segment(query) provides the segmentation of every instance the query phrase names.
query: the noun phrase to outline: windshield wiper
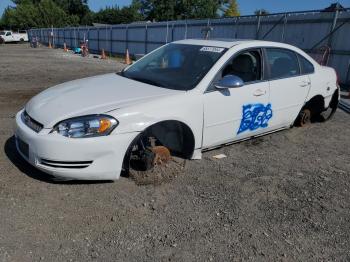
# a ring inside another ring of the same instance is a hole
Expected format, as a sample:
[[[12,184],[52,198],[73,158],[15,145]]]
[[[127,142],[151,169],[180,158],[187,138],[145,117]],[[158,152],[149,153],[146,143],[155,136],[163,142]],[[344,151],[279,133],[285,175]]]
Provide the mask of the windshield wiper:
[[[134,80],[137,81],[152,85],[160,87],[165,87],[165,86],[156,81],[145,78],[137,77],[129,77],[129,78]]]
[[[121,71],[116,73],[117,74],[124,77],[124,69],[122,70]]]

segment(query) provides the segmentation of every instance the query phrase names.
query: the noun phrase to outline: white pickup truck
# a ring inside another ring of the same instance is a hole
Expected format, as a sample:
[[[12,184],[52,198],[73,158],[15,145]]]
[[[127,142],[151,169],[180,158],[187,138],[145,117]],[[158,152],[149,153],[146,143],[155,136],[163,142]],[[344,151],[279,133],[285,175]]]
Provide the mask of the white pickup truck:
[[[28,42],[28,36],[27,31],[21,31],[17,32],[9,31],[0,31],[0,38],[2,38],[2,41],[0,39],[0,42],[5,42],[5,43],[12,42]]]

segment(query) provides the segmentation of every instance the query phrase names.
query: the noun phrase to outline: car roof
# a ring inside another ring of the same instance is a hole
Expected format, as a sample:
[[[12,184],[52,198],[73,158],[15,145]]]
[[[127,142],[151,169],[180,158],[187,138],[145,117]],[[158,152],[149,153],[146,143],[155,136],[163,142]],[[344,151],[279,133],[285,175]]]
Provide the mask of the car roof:
[[[215,38],[211,39],[206,39],[208,40],[202,39],[192,39],[180,40],[173,43],[184,44],[196,45],[209,46],[226,48],[230,48],[237,45],[241,44],[254,43],[257,45],[264,46],[262,45],[269,46],[281,46],[286,47],[287,45],[282,43],[267,41],[258,40],[246,39],[239,39],[219,38]]]
[[[227,48],[229,49],[235,46],[245,44],[248,48],[255,47],[264,47],[279,48],[283,48],[288,49],[303,55],[305,57],[310,61],[312,61],[313,66],[318,66],[318,63],[308,54],[299,48],[291,45],[279,42],[267,41],[260,40],[244,39],[238,39],[214,38],[212,39],[190,39],[175,41],[174,43],[182,44],[195,45],[207,46],[214,47]]]

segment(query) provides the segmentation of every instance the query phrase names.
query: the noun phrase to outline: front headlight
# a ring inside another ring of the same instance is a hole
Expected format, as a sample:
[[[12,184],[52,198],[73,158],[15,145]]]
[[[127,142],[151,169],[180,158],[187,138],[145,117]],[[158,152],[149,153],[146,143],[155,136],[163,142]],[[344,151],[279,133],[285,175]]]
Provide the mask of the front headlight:
[[[65,120],[56,124],[51,133],[57,133],[63,136],[73,138],[84,138],[89,137],[104,136],[109,135],[118,124],[117,120],[110,116],[104,115],[87,115],[89,116],[78,117]]]

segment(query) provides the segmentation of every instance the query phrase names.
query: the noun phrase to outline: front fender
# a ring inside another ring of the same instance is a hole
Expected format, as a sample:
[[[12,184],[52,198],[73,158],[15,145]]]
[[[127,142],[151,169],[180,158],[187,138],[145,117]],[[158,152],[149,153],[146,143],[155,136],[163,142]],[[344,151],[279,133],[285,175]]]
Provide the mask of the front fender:
[[[191,130],[195,139],[195,147],[200,149],[202,141],[203,115],[203,106],[202,99],[198,99],[198,94],[186,94],[180,97],[176,96],[159,101],[149,102],[138,105],[116,110],[109,113],[119,121],[118,127],[114,130],[112,134],[120,134],[134,132],[140,132],[157,123],[165,121],[178,121],[188,126]],[[199,98],[201,98],[200,94]]]

